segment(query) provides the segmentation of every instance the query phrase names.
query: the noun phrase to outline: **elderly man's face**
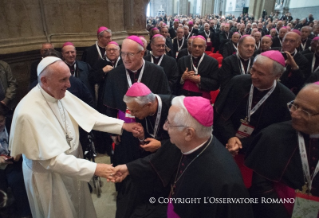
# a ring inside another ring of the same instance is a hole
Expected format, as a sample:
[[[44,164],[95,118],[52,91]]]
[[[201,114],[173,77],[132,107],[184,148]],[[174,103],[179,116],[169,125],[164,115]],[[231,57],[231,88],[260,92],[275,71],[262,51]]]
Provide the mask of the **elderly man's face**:
[[[279,31],[279,36],[281,39],[284,38],[285,34],[289,31],[285,28],[281,28]]]
[[[176,145],[179,149],[182,149],[181,145],[182,146],[184,142],[184,132],[185,128],[182,130],[179,129],[183,127],[181,127],[174,122],[174,118],[175,116],[180,110],[179,108],[173,105],[172,105],[169,110],[169,111],[166,122],[164,124],[163,129],[167,131],[169,135],[171,143]]]
[[[255,39],[253,37],[247,36],[244,40],[239,46],[238,44],[238,51],[240,55],[243,59],[247,59],[251,57],[254,53],[255,49]]]
[[[112,44],[108,44],[106,47],[106,55],[108,59],[112,61],[117,60],[120,54],[120,51],[119,46]]]
[[[292,127],[298,131],[308,134],[312,134],[317,133],[319,132],[319,92],[318,88],[313,88],[313,85],[309,86],[311,87],[306,87],[299,92],[294,101],[294,106],[296,107],[292,107],[290,111],[292,119]]]
[[[162,56],[165,52],[165,46],[166,40],[162,37],[155,37],[153,43],[151,43],[151,48],[154,56]]]
[[[178,28],[177,31],[177,37],[178,39],[182,39],[184,35],[184,29],[182,28]]]
[[[150,109],[151,103],[146,103],[148,104],[142,105],[139,104],[135,101],[133,101],[129,103],[126,103],[128,109],[131,113],[131,115],[136,117],[141,120],[150,115]]]
[[[282,44],[282,50],[285,51],[292,53],[299,45],[300,40],[298,40],[298,36],[297,33],[291,32],[289,33],[287,33],[284,38]]]
[[[192,43],[193,39],[188,39],[187,44],[188,51],[191,53],[192,49]]]
[[[251,77],[253,86],[260,89],[266,89],[270,88],[273,84],[275,80],[279,78],[279,76],[275,76],[272,71],[273,67],[273,60],[272,60],[268,58],[267,60],[262,62],[263,63],[254,62],[254,63],[250,70]]]
[[[224,30],[225,32],[229,32],[230,27],[229,26],[229,25],[225,26],[224,25]]]
[[[179,22],[174,22],[174,27],[175,29],[179,26]]]
[[[261,50],[263,51],[267,51],[271,48],[272,42],[271,38],[269,37],[263,37],[261,41]]]
[[[301,31],[301,37],[302,39],[306,39],[310,34],[310,29],[308,28],[302,28]]]
[[[161,28],[161,35],[165,37],[165,39],[168,35],[169,37],[168,29],[166,28]]]
[[[71,75],[69,67],[63,62],[59,61],[50,65],[48,71],[49,69],[52,73],[47,76],[41,78],[42,85],[43,85],[45,90],[52,96],[57,99],[62,99],[65,95],[66,90],[71,86],[70,83],[69,79]]]
[[[277,29],[279,29],[283,26],[283,22],[279,21],[277,24]]]
[[[204,27],[205,31],[209,31],[210,26],[209,25],[205,25]]]
[[[98,39],[99,43],[100,44],[105,47],[111,40],[112,42],[112,34],[108,32],[104,31],[102,36],[99,35]]]
[[[313,52],[317,51],[316,50],[317,45],[319,44],[318,41],[319,40],[312,40],[310,45],[312,53]]]
[[[43,43],[40,51],[42,57],[43,56],[45,52],[49,50],[50,49],[54,49],[52,45],[53,44],[45,43],[44,44]]]
[[[73,64],[75,62],[76,56],[76,51],[75,47],[71,45],[67,45],[62,48],[62,56],[65,61],[69,64]]]
[[[205,52],[206,46],[206,42],[202,39],[198,38],[194,38],[196,39],[193,39],[192,48],[192,54],[194,57],[198,57],[203,56],[201,55]]]
[[[257,44],[260,40],[261,38],[261,33],[260,32],[256,32],[254,33],[254,37],[256,41]]]
[[[271,37],[275,37],[276,35],[276,30],[271,30],[270,33]]]
[[[231,39],[233,43],[237,44],[240,38],[240,35],[238,33],[234,33],[232,36],[232,39]]]
[[[189,34],[189,29],[185,27],[184,28],[184,34],[187,35]]]
[[[137,43],[129,39],[127,39],[123,41],[121,53],[121,57],[123,61],[123,63],[126,69],[128,69],[132,71],[138,70],[141,66],[144,53],[144,51],[139,51],[139,48]]]

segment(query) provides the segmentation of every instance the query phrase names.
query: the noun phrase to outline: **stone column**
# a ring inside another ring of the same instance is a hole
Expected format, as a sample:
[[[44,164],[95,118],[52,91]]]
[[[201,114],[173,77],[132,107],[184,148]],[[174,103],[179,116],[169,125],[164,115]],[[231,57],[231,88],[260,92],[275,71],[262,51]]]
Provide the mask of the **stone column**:
[[[188,15],[188,0],[179,0],[179,5],[180,3],[179,8],[179,14],[184,15]]]
[[[249,5],[249,9],[248,13],[251,14],[253,14],[255,18],[255,20],[257,20],[262,16],[262,12],[264,9],[266,10],[268,15],[270,14],[270,12],[274,11],[275,4],[276,0],[257,0],[253,1],[251,0]]]
[[[124,14],[125,20],[125,25],[128,35],[147,35],[148,33],[146,30],[146,12],[147,6],[150,0],[133,0],[129,1],[124,1],[124,6],[126,13]]]

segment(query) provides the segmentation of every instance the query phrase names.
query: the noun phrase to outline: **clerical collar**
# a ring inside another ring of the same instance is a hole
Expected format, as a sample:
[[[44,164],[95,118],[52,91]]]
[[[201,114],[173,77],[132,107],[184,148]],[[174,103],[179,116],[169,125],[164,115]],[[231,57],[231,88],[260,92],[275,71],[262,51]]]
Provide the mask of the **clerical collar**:
[[[156,56],[152,55],[154,57],[152,58],[159,59],[160,57],[161,56]]]
[[[269,90],[273,88],[276,84],[276,80],[274,80],[274,82],[272,86],[268,88],[264,89],[260,89],[256,87],[255,87],[257,90],[262,92],[263,91]]]
[[[245,62],[249,60],[251,58],[246,59],[242,58],[239,52],[237,52],[238,57],[243,61],[245,61]]]
[[[74,64],[77,62],[75,61],[71,64],[70,64],[65,61],[66,64],[71,67],[75,65]]]
[[[59,100],[55,98],[46,92],[40,85],[39,83],[38,86],[38,87],[40,91],[43,95],[46,100],[51,103],[55,103]]]
[[[187,152],[182,153],[184,152],[181,153],[184,155],[188,155],[196,151],[202,147],[209,139],[207,140],[206,141],[195,148]]]
[[[197,59],[198,59],[198,57],[194,57],[192,54],[192,58]]]

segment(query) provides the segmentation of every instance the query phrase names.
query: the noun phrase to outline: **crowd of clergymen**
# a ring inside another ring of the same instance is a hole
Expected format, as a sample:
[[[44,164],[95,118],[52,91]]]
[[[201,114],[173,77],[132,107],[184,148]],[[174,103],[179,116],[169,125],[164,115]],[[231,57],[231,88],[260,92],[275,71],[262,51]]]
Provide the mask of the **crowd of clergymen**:
[[[142,213],[146,217],[162,216],[177,217],[288,217],[299,212],[304,208],[293,208],[293,203],[256,203],[251,204],[211,203],[204,203],[204,197],[227,198],[248,198],[249,196],[238,170],[229,154],[224,152],[222,147],[226,147],[234,157],[245,156],[245,165],[254,171],[248,183],[250,197],[259,199],[296,198],[295,190],[303,191],[298,198],[303,206],[304,195],[319,196],[318,176],[319,144],[318,140],[319,84],[309,84],[319,80],[319,23],[315,20],[312,28],[304,22],[293,29],[283,20],[279,20],[251,23],[212,19],[201,20],[202,25],[195,29],[193,20],[183,20],[175,19],[171,27],[161,22],[149,28],[150,43],[142,36],[130,36],[123,41],[122,47],[112,39],[112,30],[101,26],[97,31],[97,42],[83,52],[81,61],[76,59],[76,48],[72,42],[63,43],[60,53],[55,51],[51,43],[43,43],[41,50],[42,57],[53,56],[61,57],[69,68],[72,75],[70,92],[102,113],[129,122],[135,120],[142,123],[144,130],[143,136],[135,136],[125,131],[121,137],[95,132],[96,142],[99,149],[106,148],[115,167],[114,174],[118,193],[117,200],[117,217],[136,217]],[[186,95],[180,100],[188,112],[201,126],[213,128],[213,137],[209,137],[192,151],[180,153],[183,148],[180,144],[195,143],[200,141],[200,128],[181,139],[184,133],[180,128],[188,127],[183,122],[171,118],[169,110],[173,96]],[[149,197],[169,197],[176,198],[202,198],[200,203],[175,202],[166,204],[150,204]],[[38,61],[31,65],[30,88],[36,86]],[[169,137],[181,149],[176,152],[168,141]],[[202,99],[206,99],[214,104],[214,113],[207,105]],[[199,96],[197,106],[187,96]],[[131,98],[140,100],[134,105]],[[178,132],[172,133],[174,127],[178,127]],[[113,151],[112,140],[116,144]],[[319,199],[311,199],[315,204]],[[317,215],[318,209],[311,212]],[[212,156],[205,156],[205,151]],[[300,154],[304,149],[306,155]]]

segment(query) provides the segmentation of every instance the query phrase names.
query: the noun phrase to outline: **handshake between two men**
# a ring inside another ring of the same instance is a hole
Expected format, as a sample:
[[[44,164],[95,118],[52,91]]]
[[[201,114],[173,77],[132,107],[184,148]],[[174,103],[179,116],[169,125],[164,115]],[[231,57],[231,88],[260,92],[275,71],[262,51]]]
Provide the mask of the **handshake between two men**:
[[[114,167],[113,166],[112,164],[104,164],[98,163],[96,168],[95,175],[97,176],[106,178],[108,182],[113,182],[115,183],[122,182],[129,174],[127,166],[125,164]],[[140,147],[146,151],[153,152],[154,152],[161,147],[161,142],[153,138],[145,138],[145,135],[143,126],[139,123],[124,123],[123,125],[123,129],[129,132],[132,132],[133,136],[139,139],[140,143]],[[113,136],[112,138],[115,144],[117,144],[121,141],[120,136]]]

